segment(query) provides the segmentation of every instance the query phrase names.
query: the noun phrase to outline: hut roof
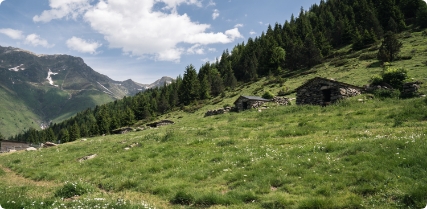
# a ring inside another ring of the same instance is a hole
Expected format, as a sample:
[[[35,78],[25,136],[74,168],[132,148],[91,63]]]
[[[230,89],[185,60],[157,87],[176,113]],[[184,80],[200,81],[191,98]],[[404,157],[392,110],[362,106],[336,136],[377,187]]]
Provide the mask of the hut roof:
[[[262,101],[267,102],[271,101],[269,99],[265,99],[261,97],[255,96],[243,96],[243,95],[239,97],[234,103],[236,103],[239,99],[243,98],[253,101]]]
[[[308,85],[312,82],[316,80],[322,80],[334,83],[335,84],[339,84],[337,85],[349,87],[363,91],[364,89],[360,87],[345,83],[329,79],[320,77],[316,77],[314,78],[313,78],[307,81],[302,85],[295,89],[295,91],[297,91],[302,88]]]

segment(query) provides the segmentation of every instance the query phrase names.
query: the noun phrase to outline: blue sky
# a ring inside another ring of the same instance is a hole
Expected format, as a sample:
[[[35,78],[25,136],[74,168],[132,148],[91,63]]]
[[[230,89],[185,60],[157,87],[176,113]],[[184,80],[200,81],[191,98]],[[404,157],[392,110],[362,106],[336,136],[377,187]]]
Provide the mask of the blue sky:
[[[283,23],[290,18],[291,14],[298,16],[301,6],[306,10],[312,5],[321,0],[270,0],[266,1],[254,0],[75,0],[0,0],[0,45],[16,47],[31,51],[40,54],[67,54],[83,58],[87,64],[97,71],[115,80],[123,80],[130,79],[142,83],[150,83],[164,76],[175,77],[183,73],[187,65],[192,64],[198,69],[206,61],[212,62],[226,49],[230,50],[238,43],[246,42],[248,38],[258,36],[267,29],[268,24]]]

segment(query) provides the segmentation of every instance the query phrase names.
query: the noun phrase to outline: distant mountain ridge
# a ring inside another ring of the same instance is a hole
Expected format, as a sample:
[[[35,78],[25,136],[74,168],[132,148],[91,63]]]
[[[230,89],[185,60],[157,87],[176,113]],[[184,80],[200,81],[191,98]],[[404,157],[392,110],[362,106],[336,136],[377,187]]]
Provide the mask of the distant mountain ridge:
[[[163,85],[173,80],[172,78],[164,77],[151,84],[140,84],[130,79],[123,81],[115,81],[107,76],[99,73],[94,70],[85,63],[82,58],[62,54],[50,55],[36,54],[32,52],[12,47],[4,47],[0,46],[0,96],[3,98],[0,101],[0,132],[4,135],[14,134],[27,128],[37,128],[45,125],[51,121],[58,122],[68,118],[78,112],[87,108],[113,101],[127,96],[131,96],[141,91]]]

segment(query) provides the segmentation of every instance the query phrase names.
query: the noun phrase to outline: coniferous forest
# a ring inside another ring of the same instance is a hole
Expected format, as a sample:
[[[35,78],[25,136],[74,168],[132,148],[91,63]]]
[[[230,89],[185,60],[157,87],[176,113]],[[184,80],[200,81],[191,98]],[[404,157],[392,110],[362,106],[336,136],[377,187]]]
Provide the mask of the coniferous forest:
[[[110,133],[117,128],[131,125],[140,120],[148,121],[156,116],[178,108],[185,109],[186,105],[195,104],[210,98],[223,95],[226,90],[235,88],[238,83],[251,82],[268,75],[280,76],[293,71],[303,71],[321,63],[328,58],[335,57],[333,50],[344,46],[351,45],[353,50],[360,50],[380,42],[386,34],[399,33],[410,28],[415,30],[427,28],[427,4],[422,0],[321,0],[319,4],[312,5],[308,10],[302,9],[296,18],[293,14],[288,21],[269,26],[260,36],[237,45],[231,51],[226,50],[222,53],[221,58],[214,63],[206,63],[197,71],[193,65],[186,66],[183,76],[178,77],[171,84],[139,93],[132,97],[126,97],[120,100],[83,111],[71,118],[58,124],[51,124],[47,129],[39,131],[34,129],[26,130],[22,133],[9,138],[11,140],[38,143],[49,141],[57,141],[66,142],[73,141],[81,137],[97,136]]]

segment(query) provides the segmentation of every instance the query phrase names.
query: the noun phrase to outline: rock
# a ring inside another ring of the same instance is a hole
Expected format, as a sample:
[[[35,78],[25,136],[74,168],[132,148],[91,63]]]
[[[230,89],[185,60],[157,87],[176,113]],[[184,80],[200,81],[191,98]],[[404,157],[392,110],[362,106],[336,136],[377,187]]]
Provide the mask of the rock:
[[[46,148],[56,146],[58,145],[52,142],[44,142],[46,143],[42,143],[41,147]]]
[[[92,159],[96,157],[98,155],[96,154],[92,154],[94,155],[90,155],[80,158],[79,161],[80,163],[84,161]]]
[[[30,148],[26,148],[26,151],[37,151],[37,149],[33,147],[28,147]]]

